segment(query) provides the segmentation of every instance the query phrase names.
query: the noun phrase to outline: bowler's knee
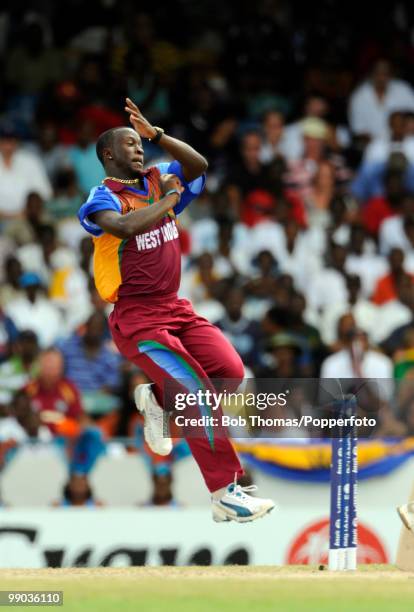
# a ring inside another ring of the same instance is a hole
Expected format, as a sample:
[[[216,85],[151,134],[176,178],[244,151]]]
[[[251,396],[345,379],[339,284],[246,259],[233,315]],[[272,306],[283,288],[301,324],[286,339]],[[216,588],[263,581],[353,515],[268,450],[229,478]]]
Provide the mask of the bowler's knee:
[[[236,390],[244,378],[245,374],[244,365],[240,357],[235,350],[234,353],[226,359],[221,377],[226,380],[226,387],[228,391],[232,391]]]

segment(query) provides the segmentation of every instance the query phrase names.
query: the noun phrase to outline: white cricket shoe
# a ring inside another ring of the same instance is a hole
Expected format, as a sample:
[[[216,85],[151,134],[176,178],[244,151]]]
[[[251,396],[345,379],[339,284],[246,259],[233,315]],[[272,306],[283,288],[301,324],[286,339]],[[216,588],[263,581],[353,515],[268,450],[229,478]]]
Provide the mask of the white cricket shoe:
[[[232,482],[227,488],[223,496],[219,500],[212,499],[212,508],[213,520],[217,522],[234,521],[241,523],[253,521],[267,514],[275,507],[275,503],[269,499],[263,499],[246,494],[257,490],[257,485],[252,485],[244,487]]]
[[[407,529],[414,531],[414,502],[410,502],[410,503],[397,507],[397,511],[399,515],[401,520]]]
[[[134,391],[134,398],[137,409],[144,417],[144,437],[150,448],[155,453],[164,456],[170,454],[173,448],[172,439],[166,435],[165,426],[168,432],[168,419],[167,414],[158,404],[151,389],[151,384],[139,384]]]

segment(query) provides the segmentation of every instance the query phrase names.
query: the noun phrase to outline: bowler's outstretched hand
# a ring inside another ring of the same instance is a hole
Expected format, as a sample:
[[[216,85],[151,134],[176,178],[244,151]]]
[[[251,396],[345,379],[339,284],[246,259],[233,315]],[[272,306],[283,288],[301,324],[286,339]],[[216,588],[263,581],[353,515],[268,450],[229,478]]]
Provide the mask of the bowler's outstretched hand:
[[[141,138],[146,138],[150,139],[156,136],[157,132],[154,128],[142,114],[138,107],[130,98],[126,98],[126,102],[125,111],[129,114],[129,118],[132,125]]]

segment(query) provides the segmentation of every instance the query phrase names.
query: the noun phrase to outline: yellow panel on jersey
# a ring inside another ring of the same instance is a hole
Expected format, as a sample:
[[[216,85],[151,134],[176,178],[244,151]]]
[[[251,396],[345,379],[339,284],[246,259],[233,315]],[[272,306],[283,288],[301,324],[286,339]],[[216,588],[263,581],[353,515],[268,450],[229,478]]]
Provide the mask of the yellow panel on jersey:
[[[94,246],[94,253],[93,264],[95,283],[98,293],[103,300],[113,303],[117,301],[118,293],[118,289],[122,281],[120,266],[120,257],[122,254],[122,246],[125,241],[114,236],[105,233],[102,236],[93,238]]]

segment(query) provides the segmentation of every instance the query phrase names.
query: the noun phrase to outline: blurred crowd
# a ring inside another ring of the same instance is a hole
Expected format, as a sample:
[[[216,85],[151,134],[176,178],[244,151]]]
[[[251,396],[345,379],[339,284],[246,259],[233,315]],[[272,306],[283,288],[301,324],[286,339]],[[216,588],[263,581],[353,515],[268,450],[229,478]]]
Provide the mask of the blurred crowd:
[[[395,382],[382,399],[379,432],[384,435],[414,434],[414,393],[408,383],[414,375],[414,114],[412,5],[404,1],[378,8],[375,15],[363,16],[356,32],[352,10],[329,1],[308,9],[299,3],[271,0],[240,4],[237,15],[218,2],[176,2],[164,9],[114,0],[93,0],[85,13],[79,0],[19,3],[0,15],[1,82],[0,113],[0,432],[2,461],[13,446],[31,437],[46,441],[63,435],[76,472],[88,472],[88,452],[99,454],[104,437],[139,437],[139,419],[132,401],[132,388],[146,377],[120,358],[110,338],[106,319],[111,307],[99,298],[92,279],[93,243],[80,227],[76,214],[91,189],[105,177],[94,150],[97,137],[103,130],[128,123],[123,108],[125,95],[131,97],[154,125],[160,125],[170,134],[189,142],[209,159],[206,191],[179,217],[183,260],[181,296],[191,299],[197,311],[222,328],[242,357],[247,376],[260,378],[343,377],[385,378]],[[147,165],[166,159],[160,148],[144,142]]]

